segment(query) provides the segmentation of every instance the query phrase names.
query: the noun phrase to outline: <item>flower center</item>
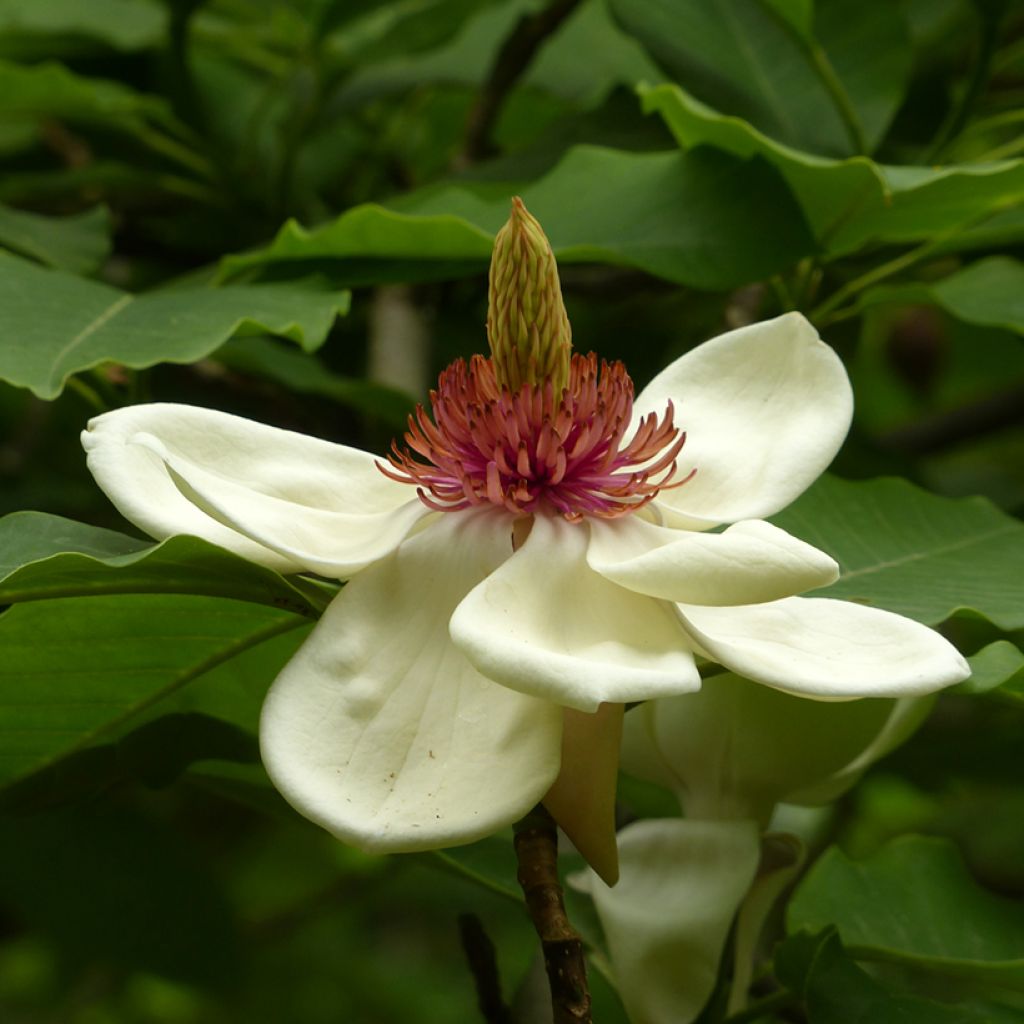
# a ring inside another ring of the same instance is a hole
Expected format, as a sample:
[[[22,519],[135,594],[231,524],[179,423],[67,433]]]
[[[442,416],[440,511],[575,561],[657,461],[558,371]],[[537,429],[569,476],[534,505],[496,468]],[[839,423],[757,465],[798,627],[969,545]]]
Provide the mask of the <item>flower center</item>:
[[[634,386],[622,363],[599,363],[594,353],[572,356],[568,385],[557,398],[551,382],[524,384],[516,395],[498,385],[492,360],[476,355],[467,363],[459,359],[441,374],[437,390],[430,392],[431,417],[420,404],[410,418],[404,449],[394,442],[388,465],[377,465],[390,478],[417,486],[420,499],[433,510],[450,511],[490,503],[516,514],[553,513],[575,522],[588,515],[609,518],[633,512],[653,499],[661,488],[679,486],[694,474],[675,481],[676,461],[687,435],[674,427],[671,401],[660,420],[652,413],[640,421],[627,445],[622,444],[631,420]]]

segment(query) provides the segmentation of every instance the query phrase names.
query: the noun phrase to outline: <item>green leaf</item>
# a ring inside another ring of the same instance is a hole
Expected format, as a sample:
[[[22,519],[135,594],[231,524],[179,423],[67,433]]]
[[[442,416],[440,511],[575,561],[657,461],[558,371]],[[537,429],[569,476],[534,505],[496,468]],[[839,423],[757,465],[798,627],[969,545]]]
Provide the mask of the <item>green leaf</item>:
[[[941,168],[884,166],[861,156],[842,160],[825,158],[779,143],[739,118],[724,115],[701,103],[673,84],[640,89],[645,111],[660,113],[681,145],[687,149],[708,144],[741,157],[761,156],[778,168],[802,208],[817,239],[832,258],[866,246],[894,242],[933,241],[937,234],[947,235],[945,247],[953,250],[961,239],[966,246],[974,245],[983,219],[999,215],[1024,197],[1024,161],[1006,161],[995,164],[955,165]]]
[[[166,30],[167,10],[156,0],[89,0],[88,4],[77,0],[47,0],[41,3],[26,3],[22,0],[0,0],[0,34],[3,46],[9,46],[11,37],[17,40],[27,37],[60,35],[80,36],[100,41],[120,50],[131,51],[152,47],[161,41]]]
[[[152,788],[162,788],[177,780],[184,771],[196,762],[213,761],[254,764],[259,761],[258,743],[255,734],[215,717],[196,712],[176,712],[163,715],[128,732],[116,742],[89,747],[72,754],[0,791],[0,809],[21,814],[88,800],[121,784],[140,782]]]
[[[379,419],[399,432],[405,428],[407,419],[414,406],[413,398],[397,390],[369,380],[344,376],[331,372],[311,354],[291,350],[269,339],[255,337],[246,339],[231,339],[211,356],[231,369],[268,378],[295,392],[322,396]]]
[[[941,1003],[905,993],[890,991],[851,959],[834,930],[830,929],[814,937],[802,931],[784,942],[776,952],[776,966],[781,978],[785,977],[788,985],[799,992],[806,1005],[809,1024],[943,1024],[991,1024],[990,1019],[968,1007]]]
[[[841,565],[840,581],[814,594],[886,608],[930,625],[938,624],[960,609],[973,610],[1005,630],[1024,627],[1024,525],[980,497],[954,500],[933,495],[899,478],[852,482],[825,476],[785,511],[772,518],[776,524],[831,554]]]
[[[216,596],[264,604],[311,618],[317,618],[334,592],[323,585],[300,579],[290,580],[196,537],[179,536],[157,543],[142,541],[47,514],[35,512],[17,512],[0,519],[0,605],[55,598],[136,593],[175,593]]]
[[[239,330],[256,328],[283,335],[310,351],[322,344],[337,315],[348,312],[349,293],[293,284],[175,289],[136,296],[99,283],[84,280],[60,271],[43,269],[0,252],[0,377],[49,400],[59,395],[68,376],[110,360],[138,369],[162,362],[189,363],[206,356]]]
[[[872,857],[862,861],[849,860],[836,846],[828,849],[811,869],[788,904],[787,927],[791,933],[803,929],[815,931],[835,924],[845,946],[855,958],[888,961],[1024,992],[1024,905],[996,896],[981,888],[970,876],[956,847],[947,840],[909,835],[893,841]]]
[[[717,152],[637,154],[589,146],[574,147],[545,177],[521,188],[513,184],[444,184],[401,198],[390,211],[371,204],[357,207],[325,227],[309,232],[290,221],[266,250],[224,260],[225,275],[271,263],[323,259],[342,262],[331,270],[348,280],[382,279],[381,260],[415,261],[438,277],[438,265],[453,260],[448,276],[486,268],[495,234],[508,217],[510,195],[517,191],[545,229],[558,259],[564,263],[605,263],[627,266],[698,288],[722,289],[759,279],[809,254],[814,245],[799,211],[778,175],[762,161],[745,162]]]
[[[972,323],[1005,328],[1024,334],[1024,263],[1007,257],[996,256],[979,261],[931,286],[929,292],[936,302],[957,318]]]
[[[612,9],[622,25],[638,39],[680,85],[704,103],[743,120],[775,140],[798,149],[837,157],[875,149],[901,101],[910,69],[909,35],[898,6],[883,4],[867,8],[853,0],[818,0],[812,15],[809,5],[778,1],[766,4],[745,0],[612,0]]]
[[[874,288],[862,294],[859,305],[863,307],[885,303],[934,302],[957,318],[969,324],[980,324],[985,327],[998,327],[1024,334],[1024,263],[1006,256],[990,256],[953,273],[932,285],[919,284]]]
[[[15,605],[0,616],[0,647],[4,651],[0,679],[0,784],[10,783],[82,747],[236,655],[265,641],[305,625],[308,620],[287,612],[246,603],[205,597],[145,594],[56,599]]]
[[[29,115],[42,118],[53,117],[81,123],[103,125],[116,129],[133,131],[147,119],[169,124],[175,122],[169,106],[161,97],[140,93],[115,81],[89,78],[75,74],[61,64],[50,62],[33,65],[22,65],[0,60],[0,93],[4,98],[4,116]]]
[[[1002,689],[1005,695],[1017,699],[1024,700],[1024,654],[1018,647],[1006,640],[999,640],[989,644],[969,659],[972,673],[969,679],[955,687],[953,692],[976,694]]]
[[[79,214],[66,217],[52,217],[15,209],[0,203],[0,246],[6,247],[51,267],[77,274],[91,274],[103,264],[111,249],[111,218],[106,207],[98,206]]]

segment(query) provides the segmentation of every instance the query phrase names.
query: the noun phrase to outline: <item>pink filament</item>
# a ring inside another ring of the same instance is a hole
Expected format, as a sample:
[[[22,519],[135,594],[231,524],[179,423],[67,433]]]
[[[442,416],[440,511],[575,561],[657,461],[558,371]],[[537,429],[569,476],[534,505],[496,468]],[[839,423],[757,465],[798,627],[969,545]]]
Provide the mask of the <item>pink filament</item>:
[[[516,515],[552,511],[574,522],[588,515],[609,518],[633,512],[653,499],[662,487],[682,485],[694,474],[672,481],[686,435],[674,427],[671,401],[661,420],[653,413],[641,420],[627,446],[621,444],[632,419],[633,385],[622,363],[601,362],[592,354],[572,356],[569,385],[556,400],[551,383],[523,386],[517,395],[499,387],[491,360],[476,354],[468,365],[459,359],[441,374],[437,390],[430,393],[431,417],[420,404],[410,417],[405,449],[393,443],[388,466],[377,464],[392,479],[417,485],[420,499],[433,510],[449,511],[487,503],[504,507]]]

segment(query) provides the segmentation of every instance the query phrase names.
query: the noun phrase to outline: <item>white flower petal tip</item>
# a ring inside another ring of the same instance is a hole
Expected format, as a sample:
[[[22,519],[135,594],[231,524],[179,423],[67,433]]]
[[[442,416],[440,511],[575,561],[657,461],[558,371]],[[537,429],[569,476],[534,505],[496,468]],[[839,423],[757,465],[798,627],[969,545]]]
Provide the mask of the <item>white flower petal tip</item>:
[[[634,418],[663,410],[670,399],[674,404],[676,423],[688,436],[677,465],[680,476],[697,469],[691,481],[677,488],[662,489],[656,501],[666,523],[704,530],[710,525],[767,517],[791,503],[824,471],[844,441],[852,416],[853,394],[842,361],[818,336],[812,325],[798,313],[789,314],[720,335],[685,354],[656,376],[636,399]]]
[[[682,622],[698,651],[740,675],[793,694],[828,699],[925,695],[964,680],[971,673],[968,664],[956,648],[937,632],[914,621],[887,611],[833,599],[792,597],[764,604],[721,609],[678,604]]]
[[[615,800],[624,710],[622,704],[603,704],[594,715],[565,708],[562,747],[562,767],[556,782],[543,799],[543,803],[581,855],[607,885],[614,885],[619,874],[615,816]]]
[[[159,540],[177,534],[196,535],[281,572],[311,571],[342,579],[390,552],[428,511],[405,485],[388,479],[379,470],[373,457],[365,452],[261,424],[225,413],[179,405],[153,404],[117,410],[93,419],[82,436],[89,467],[102,489],[128,520]]]
[[[592,896],[604,930],[617,986],[630,1019],[641,1024],[688,1024],[698,1016],[714,989],[727,936],[738,909],[754,879],[760,857],[759,827],[752,821],[713,822],[672,819],[649,819],[628,826],[619,833],[621,873],[618,885],[611,890],[590,874],[573,876],[569,882]]]
[[[637,592],[671,601],[716,606],[742,605],[768,602],[831,584],[839,578],[839,567],[833,558],[776,527],[760,520],[741,521],[720,533],[694,533],[655,525],[636,517],[592,523],[587,560],[591,567],[605,578]]]
[[[562,708],[507,689],[479,675],[447,638],[446,622],[460,597],[508,555],[511,539],[479,513],[451,513],[407,541],[398,551],[360,573],[335,599],[307,641],[271,687],[261,717],[261,746],[266,770],[281,793],[300,812],[341,839],[369,852],[407,852],[472,842],[520,819],[553,785],[561,764]]]
[[[585,557],[589,532],[586,524],[571,524],[560,518],[536,517],[527,540],[509,560],[469,593],[453,614],[449,627],[454,641],[481,673],[508,687],[591,713],[602,703],[622,703],[695,690],[701,683],[683,632],[670,604],[631,593],[590,570]]]

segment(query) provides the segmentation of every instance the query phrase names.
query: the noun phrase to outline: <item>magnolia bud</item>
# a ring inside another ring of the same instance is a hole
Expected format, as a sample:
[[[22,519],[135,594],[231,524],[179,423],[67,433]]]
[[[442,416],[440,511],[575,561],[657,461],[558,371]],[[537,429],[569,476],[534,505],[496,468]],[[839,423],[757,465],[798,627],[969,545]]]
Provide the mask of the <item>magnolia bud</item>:
[[[496,236],[489,273],[488,338],[498,384],[516,394],[524,384],[538,385],[550,381],[557,396],[567,387],[571,352],[571,330],[563,302],[555,259],[548,241],[539,223],[528,211],[520,198],[513,197],[510,219]]]

